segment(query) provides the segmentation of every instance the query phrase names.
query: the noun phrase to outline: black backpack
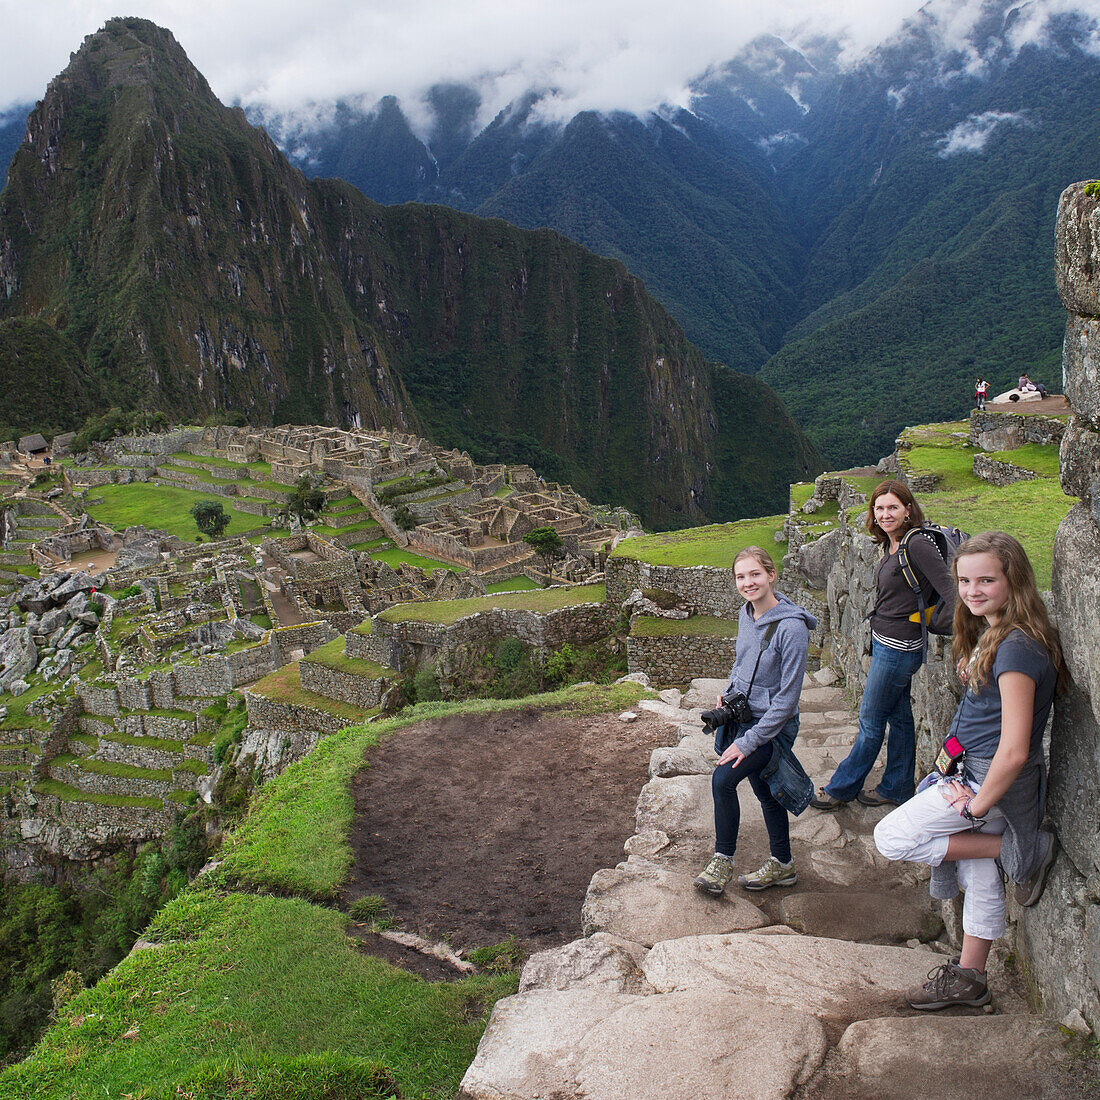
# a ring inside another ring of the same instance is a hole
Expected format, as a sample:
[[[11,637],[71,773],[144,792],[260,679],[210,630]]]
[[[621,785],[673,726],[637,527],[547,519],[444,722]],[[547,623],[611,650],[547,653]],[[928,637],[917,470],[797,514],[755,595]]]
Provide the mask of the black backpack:
[[[915,535],[924,534],[932,540],[945,563],[949,568],[959,547],[970,535],[958,528],[927,523],[906,532],[900,541],[898,553],[899,566],[906,581],[917,597],[918,611],[909,617],[911,621],[920,622],[925,657],[927,661],[927,634],[950,635],[953,630],[953,608],[948,608],[945,600],[941,598],[931,607],[925,606],[919,578],[908,558],[907,547],[910,539]]]

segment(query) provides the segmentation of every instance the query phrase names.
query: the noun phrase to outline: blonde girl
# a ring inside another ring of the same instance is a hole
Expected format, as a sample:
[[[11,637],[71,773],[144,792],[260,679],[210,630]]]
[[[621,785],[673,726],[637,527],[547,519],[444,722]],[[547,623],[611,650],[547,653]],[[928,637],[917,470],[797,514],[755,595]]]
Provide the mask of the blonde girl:
[[[991,1000],[984,970],[991,946],[1005,931],[1005,898],[998,862],[1016,885],[1016,898],[1024,907],[1037,902],[1057,850],[1054,835],[1040,830],[1046,783],[1041,739],[1064,668],[1058,638],[1037,589],[1032,566],[1018,540],[999,531],[974,536],[960,546],[951,568],[959,592],[954,614],[953,657],[966,689],[934,772],[913,798],[881,820],[875,831],[876,846],[888,859],[926,862],[933,867],[930,889],[934,898],[948,899],[965,890],[961,955],[932,971],[926,984],[909,990],[905,998],[912,1008],[934,1010],[958,1004],[979,1006]]]

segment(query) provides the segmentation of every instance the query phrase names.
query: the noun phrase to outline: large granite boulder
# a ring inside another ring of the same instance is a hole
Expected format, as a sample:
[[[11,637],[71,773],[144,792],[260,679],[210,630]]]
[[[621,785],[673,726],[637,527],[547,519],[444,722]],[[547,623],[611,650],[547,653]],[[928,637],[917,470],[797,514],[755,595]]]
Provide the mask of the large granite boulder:
[[[582,909],[582,927],[585,934],[602,930],[649,947],[662,940],[696,935],[757,929],[772,923],[755,905],[731,892],[717,899],[694,889],[691,876],[670,871],[639,861],[629,861],[613,869],[601,869],[592,877]]]
[[[520,979],[519,992],[523,993],[531,989],[553,989],[560,990],[578,987],[596,988],[606,992],[639,994],[652,992],[640,967],[648,950],[644,945],[604,932],[598,932],[593,935],[532,955],[524,966]]]
[[[29,628],[21,627],[7,630],[0,638],[0,691],[6,691],[14,681],[21,680],[37,666],[38,654]]]
[[[797,556],[797,568],[811,587],[818,589],[826,589],[829,574],[839,558],[848,535],[842,529],[837,528],[804,545],[799,550]]]
[[[1068,312],[1100,317],[1100,199],[1085,195],[1085,183],[1075,183],[1064,190],[1060,197],[1055,234],[1055,277],[1058,292]]]
[[[764,999],[713,991],[702,997],[693,992],[653,996],[633,996],[582,990],[534,991],[498,1001],[476,1056],[462,1081],[459,1100],[530,1100],[535,1097],[577,1100],[621,1100],[628,1097],[660,1097],[664,1100],[753,1100],[790,1095],[820,1067],[827,1049],[824,1027],[808,1013],[782,1010]]]

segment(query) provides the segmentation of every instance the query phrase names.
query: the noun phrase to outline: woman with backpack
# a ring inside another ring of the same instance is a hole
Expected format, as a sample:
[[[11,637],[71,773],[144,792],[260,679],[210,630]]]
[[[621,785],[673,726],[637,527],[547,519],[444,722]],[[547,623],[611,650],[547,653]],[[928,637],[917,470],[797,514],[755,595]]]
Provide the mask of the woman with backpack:
[[[737,785],[746,778],[761,804],[771,855],[758,870],[738,877],[738,885],[751,890],[793,885],[797,879],[790,847],[788,812],[775,796],[767,775],[775,753],[790,752],[799,728],[798,704],[806,665],[809,633],[818,624],[813,615],[774,589],[777,575],[773,560],[764,549],[752,545],[738,552],[732,570],[738,591],[746,601],[740,610],[735,661],[728,686],[718,704],[750,712],[717,728],[715,750],[720,755],[712,779],[716,839],[714,855],[694,881],[695,888],[717,897],[731,881],[740,819]],[[809,791],[809,780],[801,777],[807,788],[800,807]]]
[[[854,799],[867,806],[898,805],[913,796],[916,759],[915,728],[911,703],[911,679],[922,664],[929,612],[925,610],[925,623],[921,623],[921,609],[931,609],[942,599],[949,613],[954,604],[954,590],[945,561],[933,540],[919,530],[925,523],[923,512],[906,484],[896,480],[880,482],[871,495],[865,521],[868,533],[882,548],[883,556],[876,570],[876,599],[871,618],[872,657],[859,712],[859,731],[855,744],[828,781],[809,803],[819,810],[834,811]],[[885,771],[877,789],[866,791],[862,787],[878,755],[889,726]],[[908,582],[900,555],[903,545],[910,572],[919,584],[919,595]]]
[[[965,690],[933,772],[910,801],[887,815],[875,829],[875,845],[888,859],[917,861],[932,865],[930,892],[937,899],[951,899],[964,888],[962,953],[930,972],[928,982],[908,990],[906,1001],[914,1009],[935,1010],[955,1005],[981,1006],[991,1000],[984,968],[993,941],[1005,932],[1005,908],[1001,869],[1016,883],[1016,899],[1024,907],[1038,901],[1057,850],[1054,835],[1040,831],[1046,782],[1042,743],[1043,733],[1064,668],[1059,642],[1036,584],[1032,568],[1019,541],[1000,531],[972,537],[959,547],[952,565],[959,597],[954,614],[953,656]]]

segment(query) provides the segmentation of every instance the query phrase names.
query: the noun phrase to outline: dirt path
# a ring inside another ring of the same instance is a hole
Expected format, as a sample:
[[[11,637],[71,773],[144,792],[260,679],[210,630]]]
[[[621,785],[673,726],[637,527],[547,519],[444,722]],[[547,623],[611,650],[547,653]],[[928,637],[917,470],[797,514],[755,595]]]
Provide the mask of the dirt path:
[[[363,895],[382,895],[401,925],[432,939],[446,939],[456,947],[489,946],[514,935],[529,951],[564,943],[580,933],[580,907],[593,872],[622,858],[622,838],[632,832],[637,792],[645,782],[651,749],[669,742],[670,728],[649,715],[627,725],[612,714],[587,716],[529,709],[422,723],[394,735],[369,753],[370,767],[360,774],[353,788],[356,809],[352,835],[355,863],[344,897],[349,904]]]

